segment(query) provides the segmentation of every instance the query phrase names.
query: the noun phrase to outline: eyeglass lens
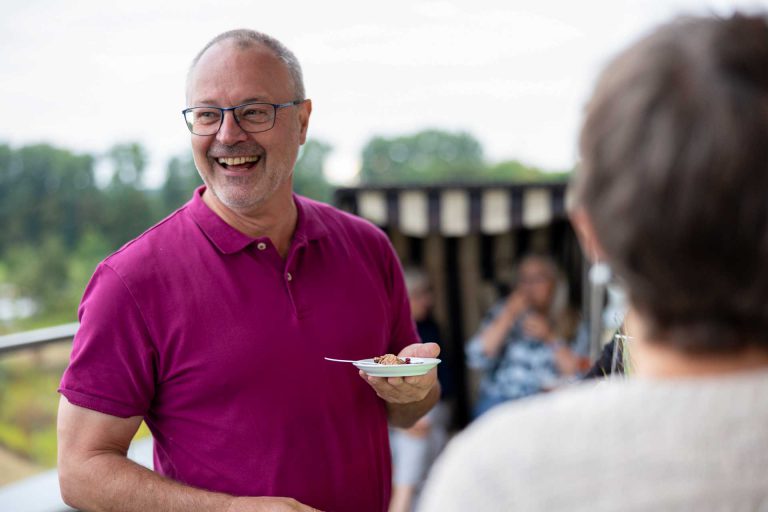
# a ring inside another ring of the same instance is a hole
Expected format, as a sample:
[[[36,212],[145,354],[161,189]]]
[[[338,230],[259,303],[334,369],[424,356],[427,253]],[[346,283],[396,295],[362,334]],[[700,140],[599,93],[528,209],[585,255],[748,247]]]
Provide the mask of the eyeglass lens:
[[[236,121],[243,130],[249,132],[258,132],[268,130],[273,127],[276,109],[272,104],[264,103],[252,103],[239,106],[232,110]],[[217,133],[221,125],[225,109],[210,107],[195,107],[185,110],[185,119],[191,132],[198,135],[211,135]]]

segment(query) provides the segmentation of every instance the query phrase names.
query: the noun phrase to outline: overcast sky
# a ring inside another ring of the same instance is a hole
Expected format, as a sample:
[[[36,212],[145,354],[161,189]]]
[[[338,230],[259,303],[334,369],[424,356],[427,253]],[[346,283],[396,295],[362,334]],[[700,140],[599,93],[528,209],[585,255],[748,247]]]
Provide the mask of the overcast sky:
[[[576,158],[575,142],[583,106],[598,71],[612,55],[657,24],[681,13],[730,12],[737,6],[750,9],[768,6],[768,1],[645,0],[411,1],[255,1],[133,0],[129,2],[30,0],[5,0],[0,15],[0,109],[4,123],[0,123],[0,141],[16,146],[34,142],[47,142],[78,151],[101,153],[117,142],[139,141],[148,149],[151,159],[149,185],[158,184],[168,158],[188,152],[189,136],[182,122],[185,72],[192,57],[213,35],[232,28],[247,27],[270,33],[291,48],[302,62],[308,96],[314,101],[309,135],[333,146],[328,172],[336,181],[348,179],[356,169],[362,147],[372,135],[401,135],[427,128],[468,131],[483,144],[488,161],[514,159],[554,170],[571,168]]]

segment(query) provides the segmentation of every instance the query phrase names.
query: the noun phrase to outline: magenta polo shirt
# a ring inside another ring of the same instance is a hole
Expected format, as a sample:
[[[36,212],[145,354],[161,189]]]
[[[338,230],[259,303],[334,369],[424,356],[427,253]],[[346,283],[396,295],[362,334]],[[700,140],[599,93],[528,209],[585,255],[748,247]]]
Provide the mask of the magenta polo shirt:
[[[88,285],[79,310],[81,326],[74,340],[71,362],[62,379],[60,392],[73,404],[119,417],[143,416],[153,434],[155,471],[188,485],[243,496],[288,496],[325,511],[385,511],[389,500],[391,475],[385,404],[358,375],[354,366],[324,361],[325,356],[356,359],[397,351],[418,340],[410,313],[399,262],[384,233],[366,221],[297,195],[298,223],[288,256],[284,261],[268,238],[253,239],[228,226],[202,202],[200,187],[185,206],[100,263]]]

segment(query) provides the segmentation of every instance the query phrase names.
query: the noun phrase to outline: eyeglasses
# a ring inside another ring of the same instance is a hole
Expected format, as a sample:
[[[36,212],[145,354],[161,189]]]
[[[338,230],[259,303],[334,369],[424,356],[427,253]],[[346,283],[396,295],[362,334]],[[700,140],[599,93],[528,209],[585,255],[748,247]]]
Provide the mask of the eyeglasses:
[[[225,112],[231,111],[238,126],[245,132],[256,133],[271,130],[274,126],[278,109],[295,106],[304,102],[306,100],[296,100],[291,102],[279,104],[260,102],[252,102],[228,108],[210,107],[191,107],[182,111],[187,126],[190,132],[196,135],[203,136],[216,135],[223,123]]]

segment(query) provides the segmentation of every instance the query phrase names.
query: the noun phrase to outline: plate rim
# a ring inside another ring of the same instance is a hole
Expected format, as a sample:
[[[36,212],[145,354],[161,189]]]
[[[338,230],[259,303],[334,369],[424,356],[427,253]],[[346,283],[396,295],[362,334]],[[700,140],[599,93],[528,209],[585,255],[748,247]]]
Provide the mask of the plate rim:
[[[372,358],[361,360],[352,363],[357,369],[374,377],[398,377],[421,376],[426,374],[430,371],[437,367],[441,360],[437,358],[417,358],[424,360],[426,364],[421,364],[411,365],[407,364],[395,365],[384,365],[369,362]]]
[[[354,365],[359,365],[375,367],[394,367],[409,366],[405,364],[399,365],[383,365],[379,363],[374,363],[372,358],[367,358],[365,359],[357,360],[352,363]],[[411,359],[415,359],[420,360],[419,363],[422,364],[434,364],[436,365],[442,362],[442,360],[438,358],[433,358],[411,357]]]

